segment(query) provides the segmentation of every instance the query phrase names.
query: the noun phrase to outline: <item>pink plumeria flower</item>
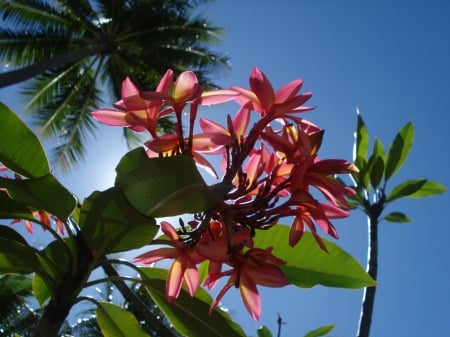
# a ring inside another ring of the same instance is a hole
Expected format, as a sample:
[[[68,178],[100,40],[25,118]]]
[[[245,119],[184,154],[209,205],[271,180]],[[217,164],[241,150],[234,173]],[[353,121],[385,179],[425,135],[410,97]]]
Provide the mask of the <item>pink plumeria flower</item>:
[[[194,141],[197,141],[194,149],[201,152],[205,152],[211,154],[224,153],[225,149],[225,146],[230,144],[234,135],[238,144],[245,139],[246,132],[250,118],[250,111],[248,108],[242,107],[236,114],[232,121],[232,132],[228,129],[218,123],[207,119],[201,118],[199,123],[203,133],[194,136]]]
[[[129,127],[133,130],[139,132],[146,130],[150,132],[153,137],[156,137],[156,126],[159,119],[169,114],[173,110],[167,109],[160,111],[163,104],[162,100],[150,102],[148,102],[140,97],[140,91],[128,76],[122,83],[121,92],[122,99],[115,103],[113,106],[120,110],[102,109],[92,112],[93,117],[100,122],[107,125],[116,126]],[[164,75],[156,89],[157,92],[163,95],[168,93],[173,80],[173,71],[169,69]]]
[[[217,273],[210,273],[204,283],[211,287],[216,284],[217,279],[224,276],[230,276],[228,280],[213,302],[210,308],[210,315],[214,311],[222,298],[229,289],[234,286],[240,290],[241,297],[247,310],[255,321],[259,321],[261,310],[261,300],[257,289],[257,285],[272,287],[282,287],[288,285],[289,282],[279,267],[286,263],[279,259],[272,254],[272,248],[263,249],[259,248],[251,248],[241,256],[236,254],[233,260],[233,269]]]
[[[166,297],[168,302],[171,303],[178,297],[181,289],[182,283],[186,285],[188,293],[193,297],[199,285],[199,276],[196,264],[201,262],[206,259],[201,256],[192,248],[182,243],[179,239],[179,235],[173,226],[169,223],[162,220],[161,225],[162,232],[172,240],[173,247],[169,247],[159,248],[137,256],[133,261],[144,264],[150,264],[165,259],[174,259],[168,273],[168,278],[166,282]]]
[[[267,114],[272,114],[274,118],[280,118],[287,113],[307,111],[313,109],[310,107],[305,107],[301,106],[311,97],[311,93],[306,93],[297,95],[303,84],[303,80],[299,79],[292,81],[275,92],[272,85],[263,72],[256,67],[251,70],[249,82],[250,84],[250,89],[246,89],[239,86],[233,86],[230,88],[242,94],[236,98],[236,101],[242,105],[245,105],[258,112],[263,116]]]
[[[291,225],[289,240],[289,245],[293,247],[300,241],[305,231],[305,225],[309,228],[312,234],[319,245],[324,251],[328,251],[323,241],[317,233],[315,225],[316,224],[327,234],[337,239],[338,237],[337,231],[329,219],[335,219],[348,217],[349,213],[341,208],[330,204],[321,203],[314,199],[308,192],[302,191],[296,191],[292,196],[290,200],[294,206],[294,210],[286,213],[285,216],[291,215],[296,215]]]
[[[198,81],[197,77],[193,71],[184,71],[178,77],[173,88],[172,95],[167,92],[163,93],[156,91],[144,91],[140,93],[141,97],[145,100],[151,102],[159,102],[164,101],[165,103],[173,108],[176,114],[180,114],[186,105],[188,103],[198,99],[198,104],[207,105],[221,103],[235,99],[240,94],[231,90],[215,90],[204,92]]]

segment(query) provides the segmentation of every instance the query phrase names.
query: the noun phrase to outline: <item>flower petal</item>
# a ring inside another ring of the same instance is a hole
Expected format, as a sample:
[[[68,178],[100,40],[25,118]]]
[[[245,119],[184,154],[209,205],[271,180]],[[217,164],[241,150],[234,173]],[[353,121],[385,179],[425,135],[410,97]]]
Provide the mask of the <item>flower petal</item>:
[[[256,67],[252,69],[250,76],[250,84],[251,90],[255,93],[259,100],[265,112],[269,112],[272,108],[275,101],[275,97],[274,90],[270,82],[262,71],[261,71]]]
[[[183,257],[184,262],[186,266],[184,274],[183,279],[186,285],[188,292],[192,298],[193,296],[194,298],[195,293],[198,288],[200,282],[199,280],[199,276],[198,271],[195,264],[192,260],[187,257]]]
[[[228,102],[235,99],[239,94],[240,93],[233,90],[228,90],[222,89],[220,90],[215,90],[203,92],[201,96],[200,103],[202,105],[209,105],[223,103]]]
[[[280,103],[285,102],[293,98],[298,92],[301,88],[303,81],[302,79],[297,79],[285,85],[281,88],[275,93],[275,103]]]
[[[171,86],[173,82],[173,71],[172,69],[168,69],[160,81],[156,89],[157,92],[159,92],[167,94],[169,93]]]
[[[250,277],[244,273],[242,273],[240,279],[240,283],[239,287],[242,299],[244,304],[251,316],[255,321],[259,321],[261,310],[261,301],[256,285]]]
[[[181,102],[189,100],[193,98],[197,94],[199,89],[199,85],[198,80],[194,72],[190,71],[185,71],[180,74],[177,79],[175,85],[173,95],[175,102]]]
[[[166,297],[169,303],[173,303],[179,295],[181,288],[183,277],[186,269],[185,260],[183,259],[176,259],[171,266],[168,273],[166,284]]]
[[[177,257],[179,254],[177,249],[176,248],[168,247],[162,247],[164,248],[159,248],[142,254],[134,258],[133,261],[138,263],[145,264],[150,264],[158,261],[164,259],[169,259]]]
[[[121,96],[122,98],[139,94],[139,90],[129,77],[127,77],[122,81],[121,88]]]
[[[103,110],[97,110],[92,112],[92,114],[93,118],[102,123],[107,125],[114,126],[130,126],[130,124],[126,119],[126,117],[127,113],[121,111],[105,109],[101,109]]]

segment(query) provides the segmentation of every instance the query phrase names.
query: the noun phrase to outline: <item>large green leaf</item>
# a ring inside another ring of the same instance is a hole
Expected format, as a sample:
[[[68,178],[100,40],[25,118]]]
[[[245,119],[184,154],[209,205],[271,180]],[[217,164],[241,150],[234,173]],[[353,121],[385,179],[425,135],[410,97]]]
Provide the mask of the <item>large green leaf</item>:
[[[0,218],[5,219],[33,219],[32,215],[29,208],[27,208],[25,203],[11,199],[11,198],[6,191],[0,191]]]
[[[445,186],[436,182],[428,180],[427,179],[423,185],[421,185],[420,189],[413,193],[408,195],[408,197],[413,198],[419,198],[428,197],[439,194],[445,193],[447,190]]]
[[[426,179],[412,179],[399,184],[392,189],[388,195],[386,201],[391,202],[395,200],[403,197],[407,197],[419,192],[425,185],[427,181]]]
[[[229,315],[218,308],[211,316],[208,313],[212,300],[208,293],[203,289],[198,289],[194,298],[191,298],[186,291],[182,289],[179,296],[175,302],[170,305],[165,298],[165,286],[167,278],[167,271],[162,269],[154,268],[141,268],[142,273],[147,276],[144,284],[150,295],[167,317],[175,329],[183,335],[188,336],[229,337],[243,337],[245,334],[241,327],[232,321]]]
[[[80,215],[79,222],[83,235],[96,256],[106,255],[105,254],[139,248],[151,242],[158,230],[154,219],[146,216],[131,207],[121,192],[119,188],[114,187],[102,192],[95,191],[83,202]]]
[[[357,124],[355,132],[354,156],[353,160],[356,166],[360,169],[363,160],[366,160],[369,142],[369,137],[367,128],[358,110],[357,111]]]
[[[307,333],[304,337],[318,337],[323,336],[327,334],[335,328],[335,325],[326,325],[328,326],[323,326],[311,331]]]
[[[40,177],[51,173],[47,158],[43,149],[37,137],[25,124],[22,120],[4,104],[0,102],[0,161],[11,170],[21,175],[28,177]]]
[[[254,241],[255,246],[263,248],[273,247],[273,254],[287,262],[281,268],[290,282],[294,285],[304,288],[309,288],[319,284],[330,287],[351,288],[351,289],[377,285],[376,283],[365,271],[359,263],[352,256],[330,241],[323,239],[329,252],[328,254],[320,248],[313,236],[309,232],[305,232],[300,242],[294,247],[290,247],[288,243],[289,231],[289,227],[282,225],[276,225],[268,230],[257,232]]]
[[[40,271],[41,267],[37,256],[34,250],[27,244],[6,238],[0,237],[0,274],[9,273],[22,274],[26,274]]]
[[[76,200],[72,194],[63,186],[58,181],[53,175],[49,174],[42,177],[22,180],[0,178],[0,187],[4,187],[11,198],[24,204],[33,209],[45,210],[63,220],[65,220],[72,212],[76,206]]]
[[[182,156],[158,158],[148,158],[145,152],[141,147],[130,152],[123,157],[116,169],[117,173],[116,186],[120,187],[128,200],[137,210],[149,216],[156,217],[173,216],[185,213],[199,213],[214,205],[231,188],[226,184],[219,184],[211,187],[207,186],[197,169],[193,159],[187,156]]]
[[[98,302],[97,305],[96,315],[98,324],[102,332],[104,337],[150,337],[141,327],[133,314],[122,308],[108,302]]]
[[[0,238],[3,238],[9,240],[13,240],[18,242],[24,245],[27,245],[26,239],[16,231],[10,227],[2,225],[0,225]]]
[[[385,179],[387,180],[394,175],[403,164],[408,156],[410,150],[414,140],[414,127],[412,121],[403,126],[399,131],[390,146],[388,152],[386,162],[385,175]]]

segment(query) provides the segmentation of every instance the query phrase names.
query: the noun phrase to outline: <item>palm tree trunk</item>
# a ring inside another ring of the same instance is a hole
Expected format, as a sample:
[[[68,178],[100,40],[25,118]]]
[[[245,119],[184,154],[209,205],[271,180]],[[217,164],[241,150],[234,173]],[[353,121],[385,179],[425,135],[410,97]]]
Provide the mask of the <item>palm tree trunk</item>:
[[[100,53],[106,48],[106,44],[100,44],[89,48],[78,50],[72,50],[66,53],[52,56],[36,63],[25,67],[0,74],[0,88],[23,82],[45,72],[45,71],[62,67],[66,65]]]
[[[376,281],[378,265],[378,214],[368,214],[368,226],[369,230],[368,237],[368,257],[367,268],[366,270],[371,277]],[[366,287],[364,290],[361,313],[357,335],[357,337],[369,337],[375,298],[376,288],[375,286],[371,287]]]

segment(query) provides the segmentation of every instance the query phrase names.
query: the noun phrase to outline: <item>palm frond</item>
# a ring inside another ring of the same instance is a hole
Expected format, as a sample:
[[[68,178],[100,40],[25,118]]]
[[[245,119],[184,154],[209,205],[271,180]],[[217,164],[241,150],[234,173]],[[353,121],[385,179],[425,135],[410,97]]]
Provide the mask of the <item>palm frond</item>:
[[[2,25],[6,25],[24,30],[33,30],[37,28],[48,27],[50,26],[57,27],[62,25],[67,26],[71,23],[61,13],[56,6],[53,6],[51,1],[39,0],[16,0],[14,1],[9,1],[7,5],[0,8],[0,14],[2,21]]]
[[[58,145],[53,148],[52,162],[56,163],[64,171],[84,159],[85,153],[85,142],[94,135],[97,125],[89,114],[101,101],[101,91],[96,87],[98,71],[93,69],[94,64],[101,67],[97,61],[91,61],[90,65],[83,62],[70,67],[55,80],[54,74],[47,74],[32,82],[32,87],[28,89],[27,94],[38,91],[27,107],[32,111],[40,106],[39,113],[32,113],[33,122],[40,129],[40,134],[46,138],[58,139]]]

